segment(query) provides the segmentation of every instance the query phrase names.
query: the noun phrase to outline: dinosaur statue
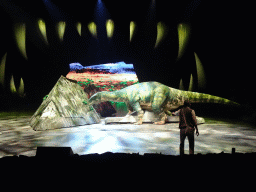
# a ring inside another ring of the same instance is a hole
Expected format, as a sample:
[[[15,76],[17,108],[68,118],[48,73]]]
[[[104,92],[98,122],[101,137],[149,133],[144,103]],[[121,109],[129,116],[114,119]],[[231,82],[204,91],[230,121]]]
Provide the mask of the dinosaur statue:
[[[135,110],[138,114],[138,120],[135,124],[139,125],[142,124],[143,115],[145,110],[153,111],[159,118],[154,124],[165,124],[167,116],[165,115],[171,115],[170,110],[174,110],[183,105],[185,100],[186,100],[192,103],[218,103],[236,105],[240,105],[236,103],[227,99],[202,93],[188,91],[184,91],[169,87],[158,82],[143,82],[141,83],[135,84],[127,87],[123,89],[110,92],[104,91],[96,93],[91,96],[89,100],[90,104],[97,104],[106,101],[125,102],[129,110],[128,114],[131,114]]]

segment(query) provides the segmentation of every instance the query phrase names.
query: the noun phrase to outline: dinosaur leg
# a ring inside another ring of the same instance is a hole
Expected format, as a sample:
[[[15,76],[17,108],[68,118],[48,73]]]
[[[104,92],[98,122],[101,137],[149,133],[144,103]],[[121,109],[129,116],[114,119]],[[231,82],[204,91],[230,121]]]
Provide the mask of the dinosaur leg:
[[[127,115],[130,115],[133,111],[133,109],[130,104],[127,104],[127,107],[129,111],[128,111]]]
[[[154,124],[161,125],[165,124],[167,120],[167,115],[166,114],[162,112],[162,113],[159,114],[159,121],[154,122]]]
[[[154,99],[152,105],[152,109],[154,113],[155,113],[158,118],[159,116],[158,122],[157,120],[154,124],[162,125],[165,124],[166,120],[167,120],[167,116],[164,111],[162,107],[162,105],[164,102],[166,98],[166,97],[163,92],[159,92],[155,94]]]
[[[135,123],[133,124],[137,125],[141,125],[142,124],[142,120],[143,118],[144,112],[141,107],[139,103],[140,102],[137,102],[132,105],[133,110],[137,112],[138,114],[138,121]]]

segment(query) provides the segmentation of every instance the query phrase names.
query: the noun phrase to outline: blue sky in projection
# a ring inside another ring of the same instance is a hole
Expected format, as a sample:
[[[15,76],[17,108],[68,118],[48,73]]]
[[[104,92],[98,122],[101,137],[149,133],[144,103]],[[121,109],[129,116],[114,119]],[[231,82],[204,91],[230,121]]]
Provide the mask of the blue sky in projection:
[[[70,68],[70,71],[72,71],[84,69],[88,68],[95,69],[103,70],[109,72],[119,74],[136,74],[134,70],[133,64],[126,64],[126,63],[122,61],[122,62],[113,63],[107,64],[103,64],[87,66],[83,66],[79,63],[73,63],[69,64]]]

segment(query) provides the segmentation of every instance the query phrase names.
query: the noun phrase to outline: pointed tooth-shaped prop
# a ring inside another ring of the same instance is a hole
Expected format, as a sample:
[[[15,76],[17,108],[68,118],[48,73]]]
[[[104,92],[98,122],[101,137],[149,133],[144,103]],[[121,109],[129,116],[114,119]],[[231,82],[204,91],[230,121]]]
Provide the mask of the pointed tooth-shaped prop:
[[[197,73],[198,81],[198,88],[201,89],[205,89],[206,87],[206,79],[204,69],[202,64],[196,53],[194,53],[196,62]]]
[[[63,21],[61,21],[57,23],[57,27],[58,35],[61,41],[63,41],[64,33],[65,33],[66,23]]]
[[[113,21],[109,19],[109,20],[106,21],[106,24],[107,36],[109,39],[112,38],[114,31],[114,22]]]
[[[16,23],[14,26],[14,30],[16,42],[19,49],[24,58],[27,59],[26,46],[26,28],[25,23]]]
[[[79,21],[76,25],[77,30],[80,36],[81,36],[82,32],[81,34],[82,29],[82,25]]]
[[[166,33],[166,27],[164,23],[162,22],[158,22],[157,25],[157,37],[155,45],[155,49],[163,39],[165,37]]]
[[[24,95],[24,82],[22,78],[20,80],[20,85],[18,89],[18,93],[22,98]]]
[[[132,37],[133,37],[136,25],[134,21],[131,21],[130,24],[130,43],[132,39]]]
[[[194,84],[193,75],[191,74],[189,87],[188,91],[193,91],[194,89]]]
[[[184,87],[182,79],[180,80],[179,89],[181,90],[185,90]]]
[[[178,33],[179,45],[178,58],[177,57],[178,61],[183,55],[186,49],[188,43],[190,32],[190,26],[187,24],[179,24],[178,27]]]
[[[91,34],[96,38],[97,38],[97,25],[93,22],[92,22],[88,24],[88,28]]]
[[[2,58],[0,65],[0,83],[4,89],[5,85],[5,71],[6,61],[7,53],[5,53],[5,54]]]
[[[39,19],[38,22],[38,26],[42,36],[46,43],[48,44],[47,36],[46,31],[46,25],[44,21],[45,20]]]
[[[17,93],[14,81],[14,78],[12,74],[10,82],[10,89],[11,93],[15,94],[16,93]]]

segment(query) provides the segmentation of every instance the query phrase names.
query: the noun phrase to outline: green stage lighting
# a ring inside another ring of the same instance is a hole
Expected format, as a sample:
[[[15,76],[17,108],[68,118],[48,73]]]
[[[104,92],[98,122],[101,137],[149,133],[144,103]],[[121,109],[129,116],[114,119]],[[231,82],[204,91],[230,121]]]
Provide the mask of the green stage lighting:
[[[20,96],[24,96],[24,82],[22,78],[20,80],[20,85],[18,89],[18,93]]]
[[[26,49],[26,27],[24,23],[16,23],[14,26],[14,30],[16,42],[19,49],[24,58],[28,59],[27,58]]]
[[[130,24],[130,42],[133,36],[136,25],[134,21],[131,21]]]
[[[107,34],[108,38],[112,38],[114,31],[114,22],[113,21],[109,19],[109,20],[106,21],[106,26]]]
[[[189,87],[188,91],[194,91],[194,84],[193,75],[191,74]]]
[[[184,87],[182,78],[180,81],[179,88],[181,90],[185,90]]]
[[[81,36],[81,33],[82,25],[79,21],[76,25],[77,30],[80,36]]]
[[[158,45],[163,39],[165,35],[166,31],[166,27],[164,23],[160,22],[158,22],[157,25],[157,37],[155,45],[155,49]]]
[[[206,88],[206,79],[204,69],[202,64],[196,53],[194,53],[196,62],[197,73],[198,79],[198,87],[199,89],[203,89]]]
[[[46,43],[48,44],[47,36],[46,31],[46,25],[44,21],[45,20],[39,19],[38,22],[39,29]]]
[[[93,22],[92,22],[88,24],[88,28],[91,34],[96,38],[97,38],[97,25]]]
[[[190,31],[190,26],[187,24],[179,24],[178,27],[178,34],[179,44],[178,59],[180,59],[184,53],[185,50],[189,39]]]
[[[4,85],[5,81],[5,70],[6,60],[7,54],[6,52],[2,59],[0,65],[0,83],[4,89],[5,83]]]
[[[64,33],[65,33],[66,23],[64,21],[60,21],[59,23],[58,21],[57,28],[58,34],[61,41],[63,41]]]
[[[17,93],[14,81],[14,78],[12,74],[10,82],[10,89],[11,93],[15,94],[16,93]]]

